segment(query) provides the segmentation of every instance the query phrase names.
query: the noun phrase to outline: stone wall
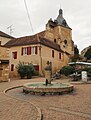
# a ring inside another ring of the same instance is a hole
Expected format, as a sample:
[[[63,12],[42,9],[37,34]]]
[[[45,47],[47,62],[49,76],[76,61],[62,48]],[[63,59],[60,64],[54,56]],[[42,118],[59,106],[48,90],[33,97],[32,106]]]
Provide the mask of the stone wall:
[[[9,60],[10,57],[9,53],[9,51],[10,53],[9,48],[4,47],[0,46],[0,81],[8,81],[9,77],[9,63],[2,63],[2,61]]]
[[[3,81],[8,81],[9,79],[9,64],[3,64],[1,65],[0,63],[0,82]]]
[[[69,54],[73,54],[74,52],[74,48],[73,50],[74,46],[74,42],[72,40],[72,30],[71,29],[60,26],[56,26],[58,27],[51,28],[47,30],[46,30],[45,34],[45,38],[49,39],[54,42],[54,39],[56,39],[56,43],[59,44],[62,50],[68,52]],[[65,39],[66,41],[68,43],[65,43]]]
[[[7,60],[9,60],[10,56],[10,49],[5,47],[0,46],[0,59]]]

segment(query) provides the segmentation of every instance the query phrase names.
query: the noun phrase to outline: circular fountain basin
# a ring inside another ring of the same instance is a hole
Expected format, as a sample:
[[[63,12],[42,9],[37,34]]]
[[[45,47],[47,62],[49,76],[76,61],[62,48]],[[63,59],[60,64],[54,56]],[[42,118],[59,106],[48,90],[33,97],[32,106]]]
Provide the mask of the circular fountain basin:
[[[32,83],[28,83],[23,85],[23,92],[25,93],[29,93],[35,95],[60,95],[66,93],[72,92],[73,90],[73,85],[72,85],[65,83],[58,83],[52,82],[54,83],[48,84],[46,87],[45,83],[41,82],[36,83],[36,82]]]

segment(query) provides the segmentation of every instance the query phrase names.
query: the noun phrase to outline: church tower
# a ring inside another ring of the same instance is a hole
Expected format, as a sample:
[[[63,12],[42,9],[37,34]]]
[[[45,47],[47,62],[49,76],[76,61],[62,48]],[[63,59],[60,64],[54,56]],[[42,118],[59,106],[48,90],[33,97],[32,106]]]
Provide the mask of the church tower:
[[[74,42],[72,40],[72,30],[67,23],[63,16],[63,10],[61,9],[59,9],[59,13],[57,17],[54,21],[51,19],[50,19],[46,25],[46,29],[47,33],[46,31],[46,37],[53,41],[54,42],[55,42],[60,45],[60,47],[63,51],[68,53],[69,54],[73,54],[74,53],[73,49],[74,51]]]

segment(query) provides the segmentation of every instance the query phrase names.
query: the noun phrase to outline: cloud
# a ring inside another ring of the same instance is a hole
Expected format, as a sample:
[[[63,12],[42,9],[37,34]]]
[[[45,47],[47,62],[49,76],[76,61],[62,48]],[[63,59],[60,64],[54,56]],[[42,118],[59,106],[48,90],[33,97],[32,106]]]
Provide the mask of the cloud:
[[[85,1],[83,3],[83,0],[75,0],[77,1],[69,0],[70,1],[64,0],[27,0],[26,1],[28,8],[32,25],[35,33],[39,32],[45,29],[45,25],[50,18],[55,19],[56,19],[57,15],[58,15],[58,11],[61,5],[63,12],[64,17],[67,21],[68,25],[72,28],[73,38],[74,41],[78,46],[81,51],[85,46],[89,46],[89,43],[91,46],[91,38],[90,36],[91,32],[91,27],[90,20],[91,22],[91,17],[90,13],[91,9],[90,4],[91,6],[91,0]],[[1,30],[5,31],[5,32],[9,33],[9,30],[7,30],[7,27],[12,24],[14,29],[13,35],[17,37],[26,35],[30,35],[33,34],[31,28],[29,24],[29,21],[27,16],[25,7],[24,2],[24,0],[0,0],[0,13],[1,17],[0,18],[0,22]]]

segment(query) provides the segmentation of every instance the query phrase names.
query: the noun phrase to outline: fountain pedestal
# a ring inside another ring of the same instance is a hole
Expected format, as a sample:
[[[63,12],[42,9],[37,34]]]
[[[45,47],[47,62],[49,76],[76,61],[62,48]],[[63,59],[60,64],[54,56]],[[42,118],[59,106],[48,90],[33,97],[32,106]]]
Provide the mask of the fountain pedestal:
[[[51,62],[47,61],[47,64],[45,68],[45,76],[46,80],[48,83],[49,84],[51,84]],[[47,85],[48,84],[46,84],[46,85]]]
[[[51,72],[49,71],[45,71],[45,75],[46,79],[48,82],[48,84],[51,84]]]

